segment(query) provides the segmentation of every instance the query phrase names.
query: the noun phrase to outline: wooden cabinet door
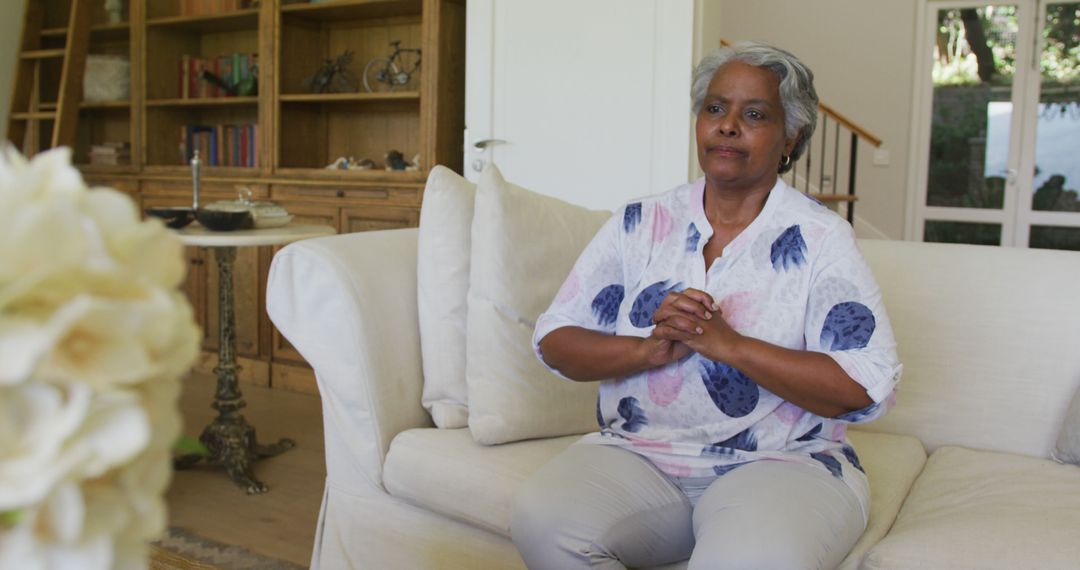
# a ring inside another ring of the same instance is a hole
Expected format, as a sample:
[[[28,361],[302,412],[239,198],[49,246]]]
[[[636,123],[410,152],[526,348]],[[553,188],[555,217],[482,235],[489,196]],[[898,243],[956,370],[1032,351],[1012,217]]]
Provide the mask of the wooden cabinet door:
[[[311,205],[300,202],[283,201],[279,203],[293,216],[292,224],[307,224],[326,225],[338,229],[340,216],[339,207],[327,205]],[[299,352],[287,341],[275,327],[270,326],[272,333],[272,354],[275,361],[280,360],[306,364]],[[275,254],[282,246],[274,247]],[[308,391],[315,392],[314,384]],[[268,327],[270,324],[267,318]]]
[[[414,227],[418,227],[419,219],[419,210],[415,208],[405,208],[372,206],[370,207],[352,207],[342,208],[340,233],[346,233]]]

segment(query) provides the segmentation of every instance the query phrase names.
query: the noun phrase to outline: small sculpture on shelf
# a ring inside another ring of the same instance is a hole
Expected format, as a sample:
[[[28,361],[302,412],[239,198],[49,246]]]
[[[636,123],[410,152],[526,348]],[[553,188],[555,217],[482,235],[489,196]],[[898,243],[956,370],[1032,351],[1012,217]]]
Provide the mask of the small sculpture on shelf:
[[[334,60],[326,59],[316,73],[304,81],[312,93],[346,93],[357,92],[359,87],[357,79],[346,67],[352,62],[353,54],[352,50],[346,50]]]
[[[385,156],[385,169],[389,171],[419,171],[420,154],[416,154],[410,162],[405,161],[404,156],[400,151],[394,150],[389,150]]]
[[[347,157],[341,156],[336,159],[325,167],[325,169],[336,170],[369,170],[375,167],[375,163],[370,159],[365,158],[358,161],[353,157]]]
[[[104,9],[108,16],[110,24],[120,24],[123,20],[123,0],[104,0]]]
[[[421,60],[421,50],[414,48],[401,48],[399,40],[389,43],[394,50],[388,57],[374,58],[366,64],[363,75],[363,82],[367,92],[394,91],[399,88],[407,86],[411,81],[414,74],[419,71]]]
[[[199,79],[207,82],[219,88],[230,96],[256,96],[258,84],[257,78],[258,74],[258,65],[251,65],[250,73],[235,83],[227,81],[216,74],[204,68],[199,71]]]

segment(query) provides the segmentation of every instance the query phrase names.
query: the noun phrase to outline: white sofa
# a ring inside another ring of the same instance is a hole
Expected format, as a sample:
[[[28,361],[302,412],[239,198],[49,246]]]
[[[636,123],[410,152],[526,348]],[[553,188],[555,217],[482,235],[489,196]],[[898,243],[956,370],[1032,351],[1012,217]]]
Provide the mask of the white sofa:
[[[1049,458],[1070,401],[1080,384],[1080,253],[887,241],[861,241],[860,246],[881,284],[905,368],[897,405],[887,417],[848,434],[872,483],[872,509],[868,529],[841,567],[845,568],[1080,568],[1080,467],[1058,464]],[[568,436],[489,446],[475,444],[468,429],[437,429],[420,402],[423,380],[417,306],[417,229],[341,235],[295,243],[278,252],[271,267],[267,305],[273,322],[314,367],[323,403],[327,477],[311,567],[326,569],[508,569],[524,567],[509,537],[510,503],[516,488],[529,474],[579,436]]]

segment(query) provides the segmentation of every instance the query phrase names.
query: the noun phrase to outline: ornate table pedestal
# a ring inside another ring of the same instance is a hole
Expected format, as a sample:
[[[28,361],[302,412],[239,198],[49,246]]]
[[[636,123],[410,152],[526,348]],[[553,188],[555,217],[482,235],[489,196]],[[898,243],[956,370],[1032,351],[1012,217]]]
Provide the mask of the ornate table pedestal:
[[[200,440],[209,450],[209,456],[187,455],[176,460],[177,469],[188,468],[204,458],[211,463],[224,466],[231,479],[249,494],[260,494],[268,491],[267,485],[257,480],[252,471],[253,463],[258,459],[277,455],[295,446],[294,440],[284,438],[273,444],[259,444],[256,439],[255,430],[239,412],[246,404],[239,389],[237,376],[239,369],[235,356],[235,324],[233,278],[233,265],[238,247],[251,246],[280,245],[312,237],[332,235],[335,230],[329,226],[298,225],[281,228],[227,232],[212,232],[200,227],[186,228],[178,232],[185,245],[213,248],[219,277],[219,361],[214,370],[217,380],[217,387],[212,407],[218,411],[218,417],[201,432]]]

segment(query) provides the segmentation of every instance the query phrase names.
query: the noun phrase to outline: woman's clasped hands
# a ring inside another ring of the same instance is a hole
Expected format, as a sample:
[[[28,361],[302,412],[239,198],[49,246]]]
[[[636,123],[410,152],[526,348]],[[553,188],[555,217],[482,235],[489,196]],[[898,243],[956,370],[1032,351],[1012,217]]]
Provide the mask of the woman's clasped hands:
[[[670,292],[651,318],[656,325],[644,344],[652,349],[650,363],[658,366],[683,358],[693,351],[713,361],[730,361],[743,337],[727,323],[719,306],[709,294],[700,290],[690,288],[680,292]]]

